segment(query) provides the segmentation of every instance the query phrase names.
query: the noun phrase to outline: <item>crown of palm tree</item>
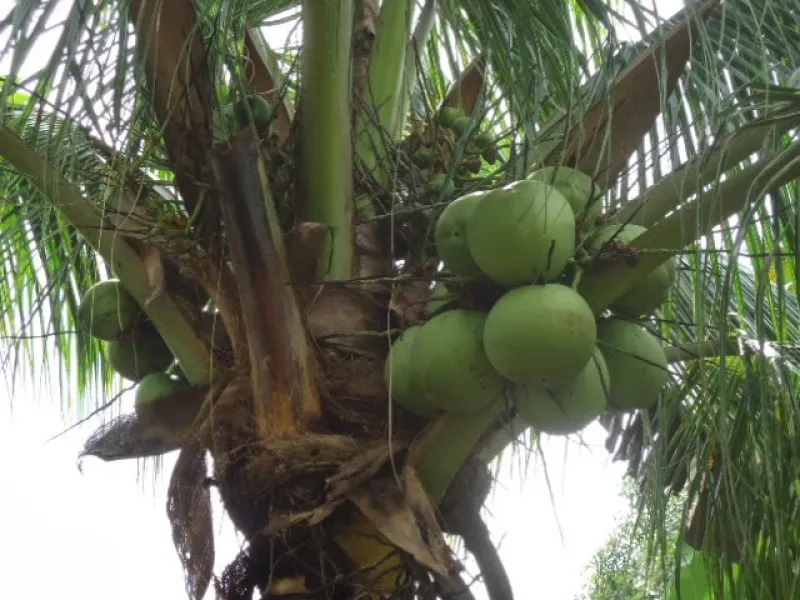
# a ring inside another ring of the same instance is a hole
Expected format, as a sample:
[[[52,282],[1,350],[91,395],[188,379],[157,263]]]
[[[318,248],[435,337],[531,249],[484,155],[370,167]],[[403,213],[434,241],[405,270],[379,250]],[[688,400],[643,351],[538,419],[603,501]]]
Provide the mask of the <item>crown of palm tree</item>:
[[[220,594],[237,599],[237,588],[349,598],[359,588],[406,598],[465,593],[443,536],[458,533],[476,555],[492,600],[510,597],[509,584],[477,513],[490,486],[487,464],[504,452],[533,447],[537,436],[504,400],[475,411],[419,415],[390,403],[383,372],[389,345],[401,332],[426,321],[433,279],[446,280],[462,308],[486,310],[499,294],[495,288],[441,276],[433,232],[439,214],[454,198],[524,179],[533,167],[566,165],[588,174],[602,194],[603,218],[647,227],[620,259],[603,269],[578,266],[574,287],[599,317],[647,274],[674,256],[678,271],[667,302],[641,321],[664,345],[671,375],[656,405],[640,410],[603,412],[608,451],[628,463],[646,506],[661,507],[666,494],[684,494],[688,511],[684,541],[697,550],[715,596],[797,597],[797,375],[797,255],[800,95],[792,75],[800,66],[800,9],[780,0],[689,3],[680,13],[640,2],[475,0],[262,0],[254,2],[120,0],[100,3],[16,2],[1,22],[0,140],[0,301],[5,373],[11,380],[42,368],[65,390],[77,390],[76,420],[113,407],[121,389],[108,346],[81,326],[81,298],[99,280],[118,279],[140,308],[129,337],[110,342],[134,345],[155,330],[171,351],[169,372],[186,380],[184,388],[156,399],[149,409],[109,421],[88,440],[83,454],[109,460],[150,457],[181,450],[171,480],[168,511],[191,598],[202,598],[211,581],[213,561],[209,485],[218,485],[227,511],[250,545],[221,578]],[[443,108],[463,110],[460,135],[442,132]],[[386,557],[392,572],[373,581],[375,562]],[[276,542],[287,567],[272,565]],[[470,144],[483,134],[482,153]]]

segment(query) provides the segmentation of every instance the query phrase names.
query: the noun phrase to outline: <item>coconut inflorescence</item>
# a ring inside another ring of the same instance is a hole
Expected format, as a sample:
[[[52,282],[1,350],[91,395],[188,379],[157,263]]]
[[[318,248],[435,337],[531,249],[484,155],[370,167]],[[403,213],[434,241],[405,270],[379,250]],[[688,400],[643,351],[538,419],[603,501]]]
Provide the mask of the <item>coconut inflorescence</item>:
[[[427,128],[416,128],[403,144],[402,153],[406,159],[400,163],[403,171],[408,170],[415,187],[417,201],[423,204],[437,204],[458,195],[467,186],[477,179],[484,179],[491,165],[499,161],[499,150],[494,144],[495,138],[490,132],[481,130],[481,121],[465,113],[460,107],[442,106],[435,121]]]
[[[438,255],[450,277],[470,279],[469,288],[485,290],[478,303],[465,297],[459,300],[442,282],[432,288],[425,313],[428,321],[409,327],[391,346],[384,375],[395,403],[418,415],[479,410],[501,399],[512,404],[521,420],[538,431],[558,436],[578,432],[608,410],[628,411],[651,408],[667,381],[666,357],[659,341],[643,327],[618,317],[599,319],[577,289],[580,270],[593,264],[578,249],[577,241],[591,253],[599,253],[615,238],[627,244],[645,231],[637,226],[602,226],[600,192],[588,175],[567,167],[545,167],[531,172],[526,179],[496,189],[473,192],[454,199],[440,212],[434,234]],[[674,280],[674,261],[668,260],[611,306],[614,313],[637,316],[651,311],[663,303]],[[451,110],[441,113],[441,124],[451,126],[464,116]],[[475,303],[481,310],[464,310]]]

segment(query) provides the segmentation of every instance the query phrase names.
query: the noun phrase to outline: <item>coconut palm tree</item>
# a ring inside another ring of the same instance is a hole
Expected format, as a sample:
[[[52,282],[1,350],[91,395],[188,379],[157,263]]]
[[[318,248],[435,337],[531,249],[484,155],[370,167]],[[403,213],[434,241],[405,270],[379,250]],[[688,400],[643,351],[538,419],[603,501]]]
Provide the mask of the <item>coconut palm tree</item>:
[[[800,5],[782,0],[691,3],[668,19],[644,2],[435,0],[79,1],[16,2],[2,21],[5,71],[0,98],[2,316],[7,376],[49,364],[63,387],[112,405],[120,374],[137,384],[137,412],[110,419],[87,441],[83,454],[109,461],[155,457],[178,450],[166,507],[191,598],[202,598],[213,582],[221,598],[279,597],[360,598],[472,597],[445,540],[459,535],[478,561],[491,599],[511,598],[510,585],[478,512],[492,483],[488,464],[502,452],[532,451],[541,432],[510,399],[508,380],[487,401],[459,378],[462,347],[443,335],[423,348],[433,383],[411,399],[397,391],[387,355],[400,334],[447,313],[485,314],[506,291],[499,283],[444,271],[434,232],[442,210],[469,193],[499,189],[551,165],[591,178],[590,194],[603,214],[581,207],[568,217],[578,244],[555,279],[598,319],[622,314],[620,299],[645,294],[640,283],[665,264],[675,265],[667,301],[634,317],[661,341],[668,377],[657,395],[622,409],[612,401],[619,375],[595,415],[609,431],[608,447],[638,481],[656,532],[667,494],[686,494],[685,535],[717,596],[793,598],[798,596],[797,371],[793,342],[799,321],[796,262],[800,94],[789,78],[800,65]],[[215,579],[210,487],[218,487],[225,509],[248,547]],[[590,254],[585,242],[602,223],[647,229],[632,240],[608,240]],[[476,400],[470,411],[435,403],[453,390]],[[493,205],[481,211],[488,223],[508,217]],[[509,188],[552,193],[549,182]],[[293,30],[284,43],[269,34],[276,26]]]

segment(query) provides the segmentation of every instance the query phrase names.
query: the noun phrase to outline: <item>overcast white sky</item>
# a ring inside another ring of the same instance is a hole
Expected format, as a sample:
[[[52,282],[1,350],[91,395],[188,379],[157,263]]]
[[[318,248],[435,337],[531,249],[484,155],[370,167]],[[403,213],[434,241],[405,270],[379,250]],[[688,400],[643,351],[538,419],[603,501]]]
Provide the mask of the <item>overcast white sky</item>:
[[[83,462],[83,476],[77,470],[76,457],[85,439],[99,422],[84,426],[48,444],[46,440],[64,427],[57,410],[58,398],[36,398],[22,388],[15,398],[13,416],[7,403],[0,404],[0,473],[3,481],[0,499],[0,570],[3,574],[3,598],[44,598],[56,593],[60,597],[87,600],[173,600],[184,597],[182,576],[165,513],[166,482],[174,457],[166,459],[164,475],[154,480],[149,474],[142,476],[135,462],[104,463],[93,459]],[[583,568],[613,527],[615,514],[625,506],[618,495],[622,465],[611,465],[602,444],[604,431],[596,424],[586,432],[587,448],[553,437],[544,445],[554,494],[552,501],[540,465],[533,465],[527,478],[520,477],[520,464],[509,466],[487,508],[489,522],[514,585],[517,599],[542,597],[551,600],[572,600],[579,590]],[[235,556],[239,544],[225,522],[218,542],[217,573]],[[564,541],[560,537],[557,519],[563,529]]]
[[[50,443],[45,441],[69,424],[60,417],[58,397],[35,398],[28,385],[18,387],[12,403],[0,398],[0,563],[4,598],[43,598],[53,596],[91,600],[174,600],[185,596],[181,568],[173,547],[165,510],[166,483],[175,456],[166,457],[162,476],[141,473],[135,461],[106,464],[96,460],[84,461],[83,475],[77,471],[76,457],[85,439],[100,423],[99,418]],[[596,424],[584,432],[584,448],[575,440],[545,439],[544,447],[550,481],[549,487],[540,464],[531,465],[526,476],[522,476],[520,464],[510,464],[502,473],[495,493],[487,507],[487,518],[515,588],[517,599],[544,598],[551,600],[572,600],[579,591],[585,566],[613,528],[615,516],[625,507],[617,492],[624,465],[612,464],[602,444],[605,432]],[[239,543],[228,524],[218,519],[217,573],[235,557]],[[671,15],[682,3],[670,0],[657,5]],[[0,74],[8,71],[8,62],[0,63]],[[44,50],[36,55],[44,61],[49,53]],[[130,409],[131,397],[126,397],[125,406]],[[5,8],[11,0],[0,0]]]

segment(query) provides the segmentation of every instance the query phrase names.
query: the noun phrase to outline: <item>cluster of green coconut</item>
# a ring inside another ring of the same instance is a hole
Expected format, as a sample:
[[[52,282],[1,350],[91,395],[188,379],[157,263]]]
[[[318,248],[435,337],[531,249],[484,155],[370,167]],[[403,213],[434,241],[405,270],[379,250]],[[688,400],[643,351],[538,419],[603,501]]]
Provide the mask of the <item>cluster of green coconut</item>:
[[[174,357],[166,343],[152,324],[140,318],[141,311],[137,302],[118,280],[106,280],[91,287],[82,297],[77,314],[78,324],[97,339],[106,342],[106,357],[113,369],[125,379],[137,382],[135,404],[137,411],[143,406],[186,385],[185,381],[166,373],[174,364]]]
[[[643,232],[645,228],[602,224],[600,197],[590,177],[574,169],[549,167],[532,171],[527,178],[498,189],[473,193],[457,198],[443,210],[436,225],[435,242],[446,271],[460,278],[492,281],[505,290],[488,311],[451,308],[446,289],[437,287],[432,296],[433,316],[423,324],[410,327],[393,343],[385,367],[385,379],[393,399],[412,412],[425,415],[440,411],[473,411],[487,406],[503,395],[513,403],[519,416],[537,430],[552,434],[567,434],[579,431],[608,409],[626,411],[652,407],[667,380],[667,364],[662,345],[643,327],[628,318],[650,313],[666,300],[676,272],[672,259],[641,280],[612,306],[613,316],[597,319],[580,293],[569,284],[570,268],[581,254],[597,257],[614,239],[627,244]]]
[[[492,164],[498,161],[498,154],[493,135],[487,131],[480,131],[476,126],[471,129],[472,119],[461,108],[445,106],[439,112],[437,122],[439,132],[443,134],[441,142],[447,145],[461,141],[465,141],[464,156],[459,165],[458,177],[466,178],[481,171],[484,161]],[[453,194],[455,190],[455,180],[441,170],[450,168],[447,160],[440,160],[442,154],[449,154],[440,152],[435,140],[416,149],[411,157],[415,165],[422,170],[430,171],[429,186],[435,192],[447,195]]]

